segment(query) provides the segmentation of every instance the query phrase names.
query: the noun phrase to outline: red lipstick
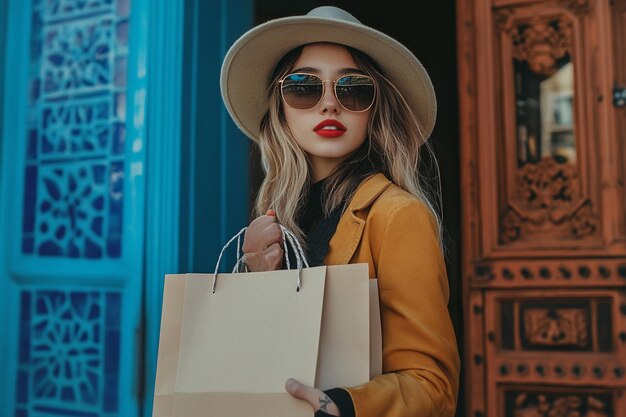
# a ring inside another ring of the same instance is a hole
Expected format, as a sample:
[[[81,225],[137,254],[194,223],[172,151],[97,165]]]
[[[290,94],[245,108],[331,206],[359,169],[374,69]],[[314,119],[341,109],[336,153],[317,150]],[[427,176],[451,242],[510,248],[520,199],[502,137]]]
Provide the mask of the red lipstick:
[[[347,129],[343,124],[336,120],[331,119],[327,119],[317,124],[314,128],[315,133],[321,136],[329,138],[333,138],[338,137],[344,134]]]

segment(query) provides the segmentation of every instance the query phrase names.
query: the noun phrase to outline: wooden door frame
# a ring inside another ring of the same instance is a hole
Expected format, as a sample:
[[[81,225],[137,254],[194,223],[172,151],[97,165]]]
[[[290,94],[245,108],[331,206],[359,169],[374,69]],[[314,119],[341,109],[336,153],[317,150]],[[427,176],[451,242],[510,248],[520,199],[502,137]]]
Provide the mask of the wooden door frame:
[[[489,231],[482,223],[485,213],[498,206],[496,193],[481,193],[479,188],[485,178],[497,178],[499,174],[495,166],[498,125],[495,115],[500,115],[496,98],[498,61],[493,57],[496,53],[497,36],[494,32],[492,5],[516,7],[540,2],[528,0],[471,0],[457,0],[457,27],[459,111],[461,160],[462,246],[463,305],[465,329],[464,360],[465,416],[482,417],[490,415],[486,397],[497,393],[487,392],[492,386],[487,384],[487,367],[497,367],[492,363],[487,363],[490,358],[485,344],[492,344],[498,337],[488,331],[493,327],[493,320],[486,320],[486,315],[493,314],[493,302],[484,305],[486,291],[494,293],[503,289],[504,285],[490,287],[490,281],[500,274],[488,266],[499,233],[491,223]],[[584,291],[591,292],[596,285],[618,291],[622,288],[626,272],[620,265],[625,265],[623,176],[626,171],[616,162],[625,157],[623,149],[620,157],[615,130],[617,113],[611,106],[610,94],[613,68],[610,42],[600,44],[593,56],[597,61],[593,89],[590,82],[583,83],[588,99],[585,103],[584,112],[589,121],[587,130],[576,133],[594,139],[600,163],[596,175],[602,179],[597,204],[606,208],[603,213],[602,236],[605,240],[599,247],[576,252],[569,249],[555,248],[538,255],[538,249],[522,250],[514,254],[511,250],[502,256],[516,271],[531,270],[519,267],[525,262],[543,257],[554,262],[543,270],[549,272],[563,258],[574,270],[571,286],[579,289],[578,297]],[[588,5],[595,15],[587,37],[594,39],[610,39],[610,2],[592,1],[567,3],[573,13],[586,13]],[[566,297],[570,287],[551,281],[535,283],[536,288],[560,291],[560,296]],[[589,77],[591,59],[589,54],[580,68],[578,76]],[[593,275],[587,283],[583,273],[599,275],[602,269],[612,275],[595,281]],[[510,287],[522,292],[519,283]],[[580,268],[572,259],[581,258]],[[598,379],[594,384],[609,384]],[[484,259],[487,265],[483,268],[480,264]],[[545,385],[555,384],[546,380]],[[615,207],[612,211],[605,207]]]
[[[460,180],[462,216],[461,268],[462,286],[468,285],[469,278],[464,275],[465,271],[470,271],[476,251],[480,244],[476,233],[471,233],[478,230],[478,215],[475,211],[473,201],[477,198],[478,192],[475,188],[476,165],[473,163],[476,159],[475,152],[478,137],[477,133],[476,80],[475,33],[478,29],[474,17],[473,2],[464,0],[456,0],[457,20],[457,46],[459,110],[460,156],[461,176]],[[483,352],[482,325],[477,328],[481,331],[474,333],[469,331],[472,327],[472,322],[478,320],[482,324],[483,301],[479,294],[470,297],[469,292],[463,287],[462,306],[464,321],[464,346],[462,360],[464,364],[464,379],[462,383],[466,403],[458,406],[463,409],[462,415],[476,417],[484,417],[486,408],[484,383],[485,377],[484,358],[478,355],[472,356],[471,352]]]

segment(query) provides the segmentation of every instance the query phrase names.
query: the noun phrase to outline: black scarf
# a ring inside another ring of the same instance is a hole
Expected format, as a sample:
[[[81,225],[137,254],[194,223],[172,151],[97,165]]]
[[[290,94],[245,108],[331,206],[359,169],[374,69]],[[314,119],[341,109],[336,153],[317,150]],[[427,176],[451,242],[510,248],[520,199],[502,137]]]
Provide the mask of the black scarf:
[[[343,210],[344,204],[341,204],[331,212],[328,216],[324,216],[323,207],[323,191],[325,179],[312,185],[304,208],[298,217],[297,222],[299,226],[303,231],[305,235],[305,253],[311,267],[324,265],[324,258],[329,249],[329,242],[335,232]]]

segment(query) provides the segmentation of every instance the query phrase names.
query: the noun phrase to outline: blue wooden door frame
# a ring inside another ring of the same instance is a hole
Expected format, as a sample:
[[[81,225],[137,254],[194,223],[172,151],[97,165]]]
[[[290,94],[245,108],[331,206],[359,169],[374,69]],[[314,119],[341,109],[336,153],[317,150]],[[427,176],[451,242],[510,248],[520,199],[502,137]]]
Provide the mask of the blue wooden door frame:
[[[28,358],[22,365],[22,356],[31,346],[20,339],[31,330],[19,327],[21,322],[41,290],[42,299],[49,295],[61,303],[70,304],[69,297],[84,297],[95,306],[92,314],[101,318],[107,332],[90,341],[98,346],[106,344],[99,352],[100,379],[98,385],[98,396],[88,413],[138,415],[143,405],[137,390],[143,374],[137,372],[138,354],[144,347],[140,338],[143,284],[144,228],[144,196],[145,84],[146,31],[145,27],[148,0],[133,0],[128,24],[132,33],[122,51],[127,62],[126,87],[119,94],[126,106],[124,124],[128,140],[121,147],[123,154],[123,170],[119,176],[124,198],[122,208],[124,242],[120,255],[113,255],[110,262],[103,258],[89,259],[80,256],[38,256],[39,252],[23,252],[21,243],[24,194],[25,146],[29,83],[30,47],[31,2],[15,0],[2,0],[0,21],[5,22],[0,29],[0,40],[5,47],[0,59],[2,71],[0,99],[4,102],[1,117],[0,207],[2,214],[0,221],[0,304],[3,310],[0,319],[3,336],[0,340],[0,369],[4,369],[0,394],[0,415],[22,415],[13,409],[14,404],[25,401],[16,396],[25,377],[30,372]],[[10,339],[7,335],[19,336]]]
[[[225,53],[234,40],[253,24],[253,0],[186,0],[170,1],[152,1],[149,15],[148,82],[147,112],[148,116],[146,236],[146,278],[145,282],[146,346],[145,372],[146,390],[144,416],[151,416],[159,332],[164,273],[211,272],[220,248],[227,238],[248,222],[248,185],[249,141],[234,125],[223,106],[219,90],[219,69]]]
[[[134,169],[145,175],[145,207],[130,207],[128,215],[146,217],[133,232],[144,235],[144,272],[143,296],[131,302],[143,307],[140,320],[144,323],[143,332],[138,333],[135,342],[143,340],[144,352],[144,389],[134,387],[135,395],[143,394],[143,415],[151,416],[164,273],[211,270],[221,244],[248,220],[248,140],[235,127],[222,104],[219,92],[219,70],[224,54],[234,39],[251,26],[253,18],[253,0],[220,1],[186,0],[133,0],[131,48],[135,64],[129,74],[136,94],[129,98],[129,107],[134,106],[135,131],[129,130],[129,138],[145,138],[138,149]],[[20,48],[7,44],[7,0],[0,0],[0,86],[9,86],[3,71],[9,60],[19,56]],[[9,293],[0,290],[1,323],[6,329],[17,325],[16,318],[9,315]],[[2,153],[16,150],[6,144],[12,137],[4,134],[0,139],[0,181],[6,187],[7,159]],[[0,342],[0,365],[6,370],[10,350],[18,348],[5,339]],[[4,409],[14,395],[14,388],[0,389],[0,408]],[[0,132],[6,132],[3,107],[4,97],[0,97]],[[3,203],[18,197],[5,190]],[[136,182],[133,192],[143,193],[143,183]],[[129,342],[123,351],[132,352],[137,348]],[[134,369],[136,359],[132,353],[128,365]],[[5,224],[0,230],[6,231],[11,219],[5,219]],[[2,258],[0,265],[7,265],[10,259]]]

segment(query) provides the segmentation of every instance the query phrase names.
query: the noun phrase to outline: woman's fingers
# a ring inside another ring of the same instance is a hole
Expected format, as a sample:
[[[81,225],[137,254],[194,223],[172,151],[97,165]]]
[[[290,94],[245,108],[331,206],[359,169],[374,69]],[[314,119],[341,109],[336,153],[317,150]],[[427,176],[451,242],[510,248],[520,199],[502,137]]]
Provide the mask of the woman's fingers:
[[[268,266],[268,270],[276,270],[281,269],[283,260],[284,251],[279,243],[274,243],[267,248],[264,252],[264,256],[266,265]]]
[[[244,235],[243,249],[244,253],[262,251],[266,249],[274,243],[282,243],[282,233],[276,217],[271,215],[264,215],[258,217],[251,222]]]
[[[282,248],[282,231],[276,217],[276,212],[270,208],[265,215],[258,217],[251,222],[245,233],[242,249],[245,255],[244,261],[250,270],[257,272],[262,271],[281,269],[284,252]]]
[[[252,272],[259,272],[265,270],[263,267],[263,252],[252,252],[248,253],[244,253],[242,261],[246,265],[248,270]]]
[[[257,272],[281,269],[284,252],[280,244],[274,243],[263,251],[251,252],[245,253],[243,257],[243,261],[251,272]]]
[[[293,379],[290,379],[286,381],[285,387],[288,393],[294,397],[308,402],[313,408],[316,413],[319,410],[331,415],[340,416],[339,410],[334,402],[323,392],[319,390],[303,384]]]
[[[282,231],[278,223],[272,223],[267,225],[263,232],[262,232],[265,239],[267,243],[266,248],[270,247],[274,243],[278,243],[282,244]]]

